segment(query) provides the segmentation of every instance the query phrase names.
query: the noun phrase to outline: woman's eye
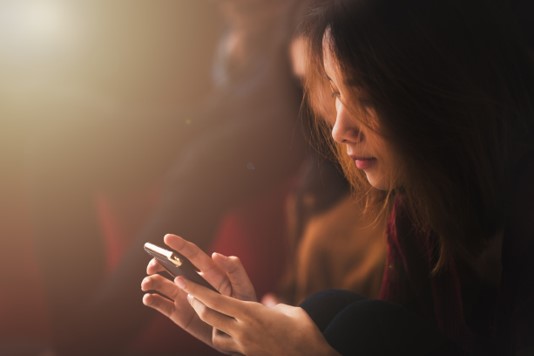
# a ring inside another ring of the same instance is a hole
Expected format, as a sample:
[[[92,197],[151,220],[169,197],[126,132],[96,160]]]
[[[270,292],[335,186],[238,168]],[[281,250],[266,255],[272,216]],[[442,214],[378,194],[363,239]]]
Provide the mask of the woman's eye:
[[[340,98],[340,93],[337,91],[332,91],[331,94],[332,97],[335,98]]]

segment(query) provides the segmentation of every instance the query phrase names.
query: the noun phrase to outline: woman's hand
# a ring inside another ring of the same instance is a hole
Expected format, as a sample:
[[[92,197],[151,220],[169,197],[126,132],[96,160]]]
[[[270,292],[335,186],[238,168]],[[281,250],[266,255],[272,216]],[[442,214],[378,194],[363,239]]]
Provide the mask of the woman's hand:
[[[175,283],[157,274],[164,270],[154,258],[147,265],[147,272],[149,276],[144,278],[141,284],[141,289],[147,293],[143,297],[143,303],[165,315],[179,326],[208,345],[215,347],[212,343],[212,334],[216,335],[211,326],[200,320],[188,301],[187,296]],[[194,244],[174,235],[165,235],[164,243],[191,261],[201,272],[203,277],[223,295],[249,301],[255,301],[256,297],[254,289],[247,275],[238,258],[223,256],[219,254],[213,254],[212,259]],[[202,289],[208,289],[198,285]]]
[[[213,332],[211,344],[217,349],[229,354],[261,355],[339,355],[336,351],[330,347],[314,323],[302,308],[281,304],[271,307],[255,302],[239,300],[231,297],[219,294],[186,280],[181,277],[176,277],[175,282],[186,295],[189,302],[201,320],[210,325],[218,332]]]

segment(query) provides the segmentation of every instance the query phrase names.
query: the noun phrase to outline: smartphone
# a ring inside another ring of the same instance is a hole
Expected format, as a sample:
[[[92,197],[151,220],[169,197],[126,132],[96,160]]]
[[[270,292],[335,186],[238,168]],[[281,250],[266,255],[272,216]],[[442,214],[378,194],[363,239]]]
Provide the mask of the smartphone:
[[[216,291],[214,287],[209,284],[199,273],[195,266],[187,259],[179,253],[163,248],[151,243],[147,242],[144,245],[144,250],[150,255],[156,258],[160,265],[164,267],[167,273],[173,278],[180,275],[184,276],[187,279]]]

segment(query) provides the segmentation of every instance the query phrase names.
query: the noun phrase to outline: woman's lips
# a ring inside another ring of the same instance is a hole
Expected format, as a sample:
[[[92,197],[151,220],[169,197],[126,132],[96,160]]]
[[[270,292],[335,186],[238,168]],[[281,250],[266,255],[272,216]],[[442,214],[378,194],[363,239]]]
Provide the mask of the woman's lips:
[[[357,168],[361,170],[365,170],[370,168],[376,164],[376,158],[370,157],[354,157],[353,159]]]

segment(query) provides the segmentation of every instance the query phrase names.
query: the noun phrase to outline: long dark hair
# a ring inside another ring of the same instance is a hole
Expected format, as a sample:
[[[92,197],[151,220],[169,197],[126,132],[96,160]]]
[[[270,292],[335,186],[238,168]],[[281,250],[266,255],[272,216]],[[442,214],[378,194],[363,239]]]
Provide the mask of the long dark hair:
[[[394,191],[401,190],[414,226],[425,233],[434,232],[438,237],[436,271],[445,266],[452,256],[467,258],[476,254],[503,226],[506,213],[508,190],[513,181],[514,168],[532,147],[534,119],[534,76],[531,59],[522,39],[504,8],[491,0],[404,0],[326,0],[317,2],[303,26],[303,32],[309,40],[310,50],[309,74],[306,86],[309,102],[323,116],[332,114],[332,107],[325,104],[325,77],[322,59],[325,42],[336,59],[345,78],[355,83],[354,92],[363,92],[379,118],[380,132],[403,160],[405,179]],[[386,208],[372,210],[376,212],[388,212],[388,203],[376,198],[377,192],[364,186],[351,162],[344,165],[356,191],[368,201],[368,206],[380,204]],[[329,41],[323,41],[326,32]]]

